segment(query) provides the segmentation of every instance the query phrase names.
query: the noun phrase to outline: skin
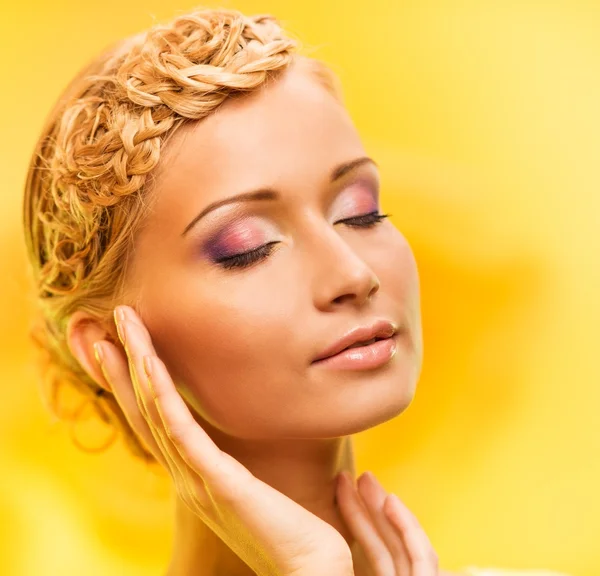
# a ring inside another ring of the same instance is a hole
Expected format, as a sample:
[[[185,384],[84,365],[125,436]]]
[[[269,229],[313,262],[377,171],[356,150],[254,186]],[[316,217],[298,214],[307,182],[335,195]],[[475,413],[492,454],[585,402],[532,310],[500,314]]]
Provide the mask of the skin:
[[[185,125],[167,144],[151,192],[152,210],[136,241],[124,304],[130,304],[151,337],[154,353],[162,360],[194,419],[215,443],[260,479],[336,528],[352,548],[357,539],[357,525],[369,523],[366,516],[351,511],[360,500],[380,523],[386,493],[371,474],[359,478],[358,492],[342,480],[338,493],[334,477],[345,470],[353,480],[356,476],[350,436],[401,414],[412,400],[423,361],[418,272],[410,245],[392,223],[385,219],[369,228],[355,228],[339,221],[380,210],[377,166],[363,160],[332,181],[335,169],[368,156],[344,107],[306,72],[293,68],[262,90],[228,102],[202,122]],[[187,574],[249,576],[254,572],[178,499],[176,510],[174,548],[168,576]],[[341,371],[310,364],[315,357],[350,329],[381,318],[398,325],[397,354],[383,367],[366,371]],[[116,341],[115,329],[77,311],[69,322],[68,338],[72,350],[88,373],[102,386],[111,391],[111,383],[94,358],[93,344],[99,340]],[[278,242],[269,255],[246,268],[225,269],[214,262],[215,257],[249,251],[270,242]],[[238,194],[267,188],[277,193],[279,199],[232,203],[210,212],[182,234],[196,216],[211,204]],[[368,574],[368,549],[356,552],[356,574]],[[143,336],[133,336],[132,346],[142,346]]]

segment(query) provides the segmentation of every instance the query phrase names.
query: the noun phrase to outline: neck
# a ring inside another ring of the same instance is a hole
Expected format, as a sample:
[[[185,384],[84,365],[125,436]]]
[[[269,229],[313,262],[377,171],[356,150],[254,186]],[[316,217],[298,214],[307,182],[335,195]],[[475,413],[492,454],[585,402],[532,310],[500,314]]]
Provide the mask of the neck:
[[[350,534],[341,517],[335,502],[333,476],[345,469],[355,476],[354,460],[351,437],[320,440],[246,441],[240,444],[226,438],[215,439],[219,447],[238,460],[258,478],[284,494],[338,530],[350,545],[352,541]],[[166,576],[254,576],[254,572],[198,517],[189,510],[180,498],[176,498],[174,542],[172,557]]]

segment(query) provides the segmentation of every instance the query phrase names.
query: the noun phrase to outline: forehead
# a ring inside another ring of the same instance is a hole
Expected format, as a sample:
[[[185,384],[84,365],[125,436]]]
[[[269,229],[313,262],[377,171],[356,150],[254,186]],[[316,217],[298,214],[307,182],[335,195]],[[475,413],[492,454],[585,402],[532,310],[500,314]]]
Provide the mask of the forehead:
[[[284,187],[300,175],[309,180],[315,178],[328,178],[332,167],[365,154],[359,136],[342,104],[307,71],[292,68],[271,83],[258,91],[226,102],[213,113],[201,121],[182,126],[166,146],[156,182],[159,196],[169,196],[170,201],[190,190],[195,194],[201,194],[205,204],[231,194],[265,186]]]

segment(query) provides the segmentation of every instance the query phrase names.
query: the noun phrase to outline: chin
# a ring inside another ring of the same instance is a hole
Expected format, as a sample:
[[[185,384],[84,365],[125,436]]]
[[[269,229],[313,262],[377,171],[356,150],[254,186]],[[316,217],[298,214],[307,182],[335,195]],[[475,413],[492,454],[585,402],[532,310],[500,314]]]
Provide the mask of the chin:
[[[403,413],[410,405],[413,400],[416,387],[416,382],[402,382],[402,385],[398,386],[391,392],[378,394],[374,389],[372,392],[371,398],[361,403],[357,403],[350,411],[347,428],[352,430],[344,434],[354,434],[374,427],[389,421]]]
[[[417,384],[420,374],[420,362],[415,361],[414,357],[407,355],[402,358],[389,370],[374,374],[370,377],[365,374],[363,382],[354,382],[350,390],[344,391],[344,403],[349,422],[355,430],[351,433],[363,431],[388,421],[402,414],[411,404],[415,396]]]
[[[414,399],[419,372],[412,367],[403,365],[387,374],[361,374],[360,379],[356,376],[336,385],[334,393],[321,403],[318,410],[311,413],[310,419],[303,419],[303,437],[316,437],[329,438],[347,436],[364,431],[391,420],[404,412],[410,405]]]

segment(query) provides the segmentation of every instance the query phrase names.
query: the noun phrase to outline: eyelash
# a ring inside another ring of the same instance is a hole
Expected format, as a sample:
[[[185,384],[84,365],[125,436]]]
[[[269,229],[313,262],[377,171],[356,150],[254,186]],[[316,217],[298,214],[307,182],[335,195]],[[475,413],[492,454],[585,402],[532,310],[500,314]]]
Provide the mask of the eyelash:
[[[262,259],[267,257],[272,251],[274,246],[280,242],[274,241],[247,252],[214,260],[218,265],[226,269],[238,268],[239,269],[245,268]],[[372,228],[390,216],[390,214],[381,214],[376,212],[366,214],[341,220],[334,224],[342,223],[354,228]]]

